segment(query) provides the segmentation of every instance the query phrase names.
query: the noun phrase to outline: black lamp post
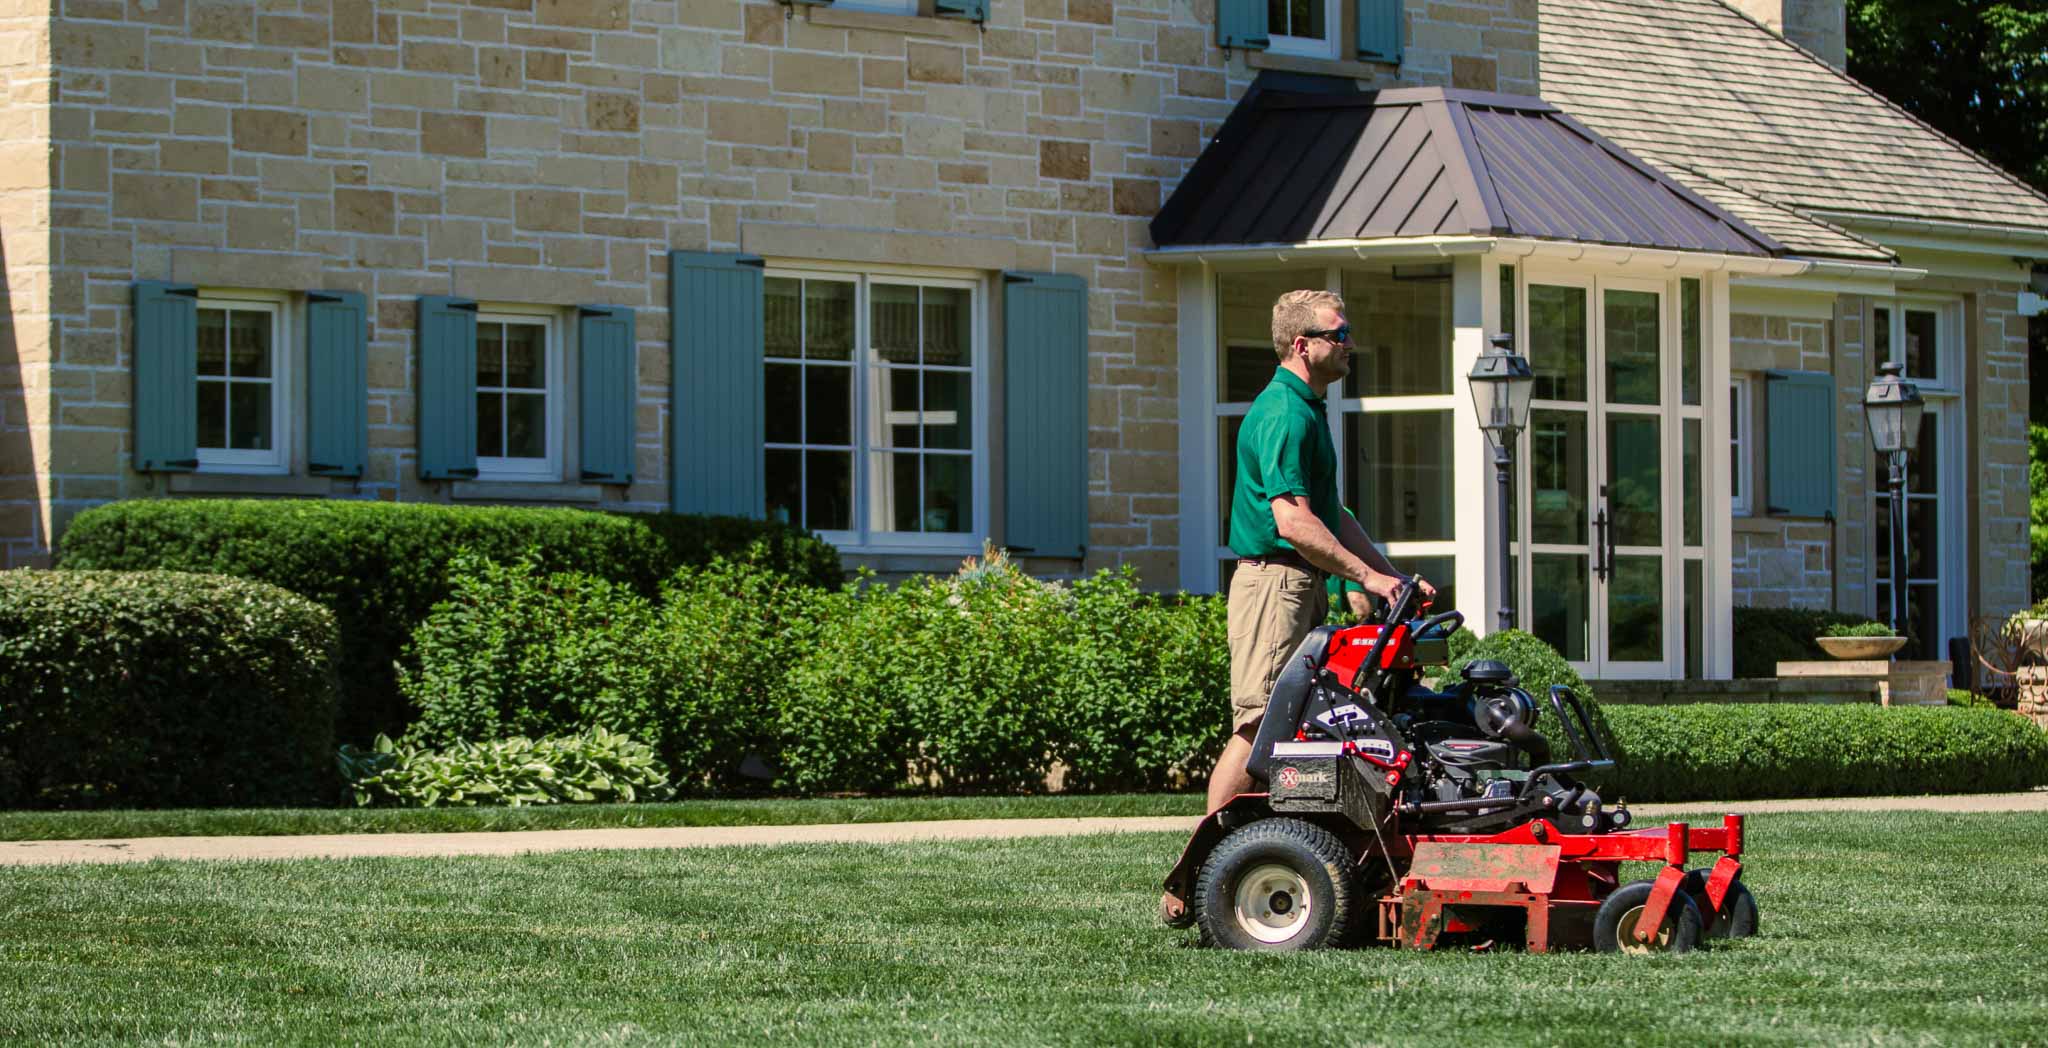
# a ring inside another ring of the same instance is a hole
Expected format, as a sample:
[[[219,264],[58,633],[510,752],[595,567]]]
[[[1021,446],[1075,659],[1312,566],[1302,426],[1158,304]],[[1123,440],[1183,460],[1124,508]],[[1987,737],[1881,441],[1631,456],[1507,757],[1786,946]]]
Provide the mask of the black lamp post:
[[[1490,351],[1480,356],[1468,377],[1479,423],[1493,447],[1500,508],[1499,561],[1501,602],[1497,614],[1497,628],[1504,631],[1514,626],[1509,534],[1510,473],[1515,436],[1525,427],[1534,383],[1533,373],[1527,360],[1514,352],[1514,335],[1500,334],[1491,337]]]
[[[1888,610],[1893,631],[1901,631],[1907,614],[1902,574],[1908,551],[1905,505],[1906,462],[1917,440],[1924,403],[1915,384],[1902,378],[1900,363],[1890,362],[1880,365],[1880,375],[1867,387],[1864,409],[1874,450],[1888,459],[1889,467],[1891,557],[1891,598]]]

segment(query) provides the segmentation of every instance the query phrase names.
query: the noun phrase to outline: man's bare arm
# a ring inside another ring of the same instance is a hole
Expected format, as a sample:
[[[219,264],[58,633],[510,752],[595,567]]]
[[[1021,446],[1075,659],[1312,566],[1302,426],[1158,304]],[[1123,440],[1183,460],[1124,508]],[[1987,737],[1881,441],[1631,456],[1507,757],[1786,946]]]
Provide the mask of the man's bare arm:
[[[1343,545],[1353,552],[1369,567],[1378,572],[1400,578],[1403,574],[1395,568],[1353,515],[1346,514],[1341,524],[1341,532],[1338,537]],[[1436,589],[1427,579],[1420,581],[1424,597],[1434,597]]]
[[[1323,570],[1358,582],[1375,595],[1391,600],[1400,580],[1375,568],[1345,547],[1310,509],[1305,497],[1288,495],[1274,498],[1271,503],[1278,534],[1314,565]]]

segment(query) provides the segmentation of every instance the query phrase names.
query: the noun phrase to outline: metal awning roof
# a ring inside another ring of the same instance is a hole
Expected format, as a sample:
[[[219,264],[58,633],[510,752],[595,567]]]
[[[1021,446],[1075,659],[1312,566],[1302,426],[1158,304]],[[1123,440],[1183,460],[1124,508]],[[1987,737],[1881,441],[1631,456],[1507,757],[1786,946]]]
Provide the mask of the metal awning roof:
[[[1732,255],[1779,256],[1785,246],[1694,193],[1539,98],[1437,88],[1410,88],[1354,93],[1316,93],[1254,88],[1234,111],[1150,225],[1159,247],[1285,243],[1414,236],[1491,235]]]

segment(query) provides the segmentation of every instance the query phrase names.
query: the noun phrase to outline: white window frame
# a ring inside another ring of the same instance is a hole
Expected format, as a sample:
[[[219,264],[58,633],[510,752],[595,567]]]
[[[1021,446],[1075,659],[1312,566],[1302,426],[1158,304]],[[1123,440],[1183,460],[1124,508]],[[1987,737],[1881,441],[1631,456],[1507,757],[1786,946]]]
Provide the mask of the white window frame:
[[[1967,573],[1968,505],[1973,497],[1967,468],[1967,407],[1964,392],[1965,342],[1964,302],[1957,296],[1903,295],[1874,302],[1872,324],[1877,322],[1877,310],[1887,310],[1890,359],[1906,364],[1906,314],[1910,311],[1937,314],[1936,380],[1901,375],[1915,384],[1935,421],[1940,459],[1935,465],[1937,517],[1941,550],[1935,568],[1938,587],[1934,627],[1942,641],[1962,633],[1967,623]],[[1868,486],[1873,523],[1880,511],[1878,499],[1887,489],[1887,475],[1873,453],[1875,472]],[[1870,585],[1872,615],[1882,621],[1889,619],[1890,609],[1877,599],[1879,585],[1890,582],[1874,575]],[[1872,526],[1868,563],[1876,565],[1876,528]],[[1869,371],[1875,377],[1878,361],[1873,352]],[[1909,509],[1913,498],[1928,500],[1929,496],[1908,494]]]
[[[990,453],[990,386],[989,287],[985,278],[929,267],[878,265],[839,268],[798,261],[770,261],[764,277],[852,282],[855,286],[856,339],[854,362],[853,528],[844,530],[811,529],[844,552],[866,554],[971,554],[980,552],[984,539],[991,534]],[[923,533],[884,530],[869,525],[880,480],[872,462],[888,449],[878,448],[874,430],[879,424],[879,374],[883,369],[872,348],[870,286],[874,283],[964,289],[970,293],[972,347],[970,377],[973,420],[968,457],[971,463],[972,528],[966,532]]]
[[[294,435],[291,431],[294,359],[289,335],[291,328],[287,297],[279,293],[241,290],[201,291],[196,308],[268,313],[271,321],[271,431],[273,447],[267,451],[196,448],[199,472],[262,475],[285,475],[290,473]],[[198,382],[212,381],[194,376]]]
[[[563,477],[565,410],[568,393],[566,386],[566,352],[560,310],[548,307],[536,307],[511,304],[485,304],[478,307],[477,326],[492,323],[529,325],[542,328],[544,340],[546,454],[542,458],[477,455],[477,480],[491,482],[560,482]]]
[[[1730,476],[1737,493],[1730,498],[1731,516],[1750,516],[1755,481],[1753,465],[1754,445],[1752,416],[1754,391],[1754,376],[1744,374],[1732,376],[1729,384],[1733,418],[1729,444]]]
[[[1269,27],[1267,53],[1326,59],[1340,57],[1340,43],[1344,27],[1342,21],[1342,0],[1321,0],[1325,8],[1325,26],[1327,39],[1289,35],[1280,31],[1278,27]]]

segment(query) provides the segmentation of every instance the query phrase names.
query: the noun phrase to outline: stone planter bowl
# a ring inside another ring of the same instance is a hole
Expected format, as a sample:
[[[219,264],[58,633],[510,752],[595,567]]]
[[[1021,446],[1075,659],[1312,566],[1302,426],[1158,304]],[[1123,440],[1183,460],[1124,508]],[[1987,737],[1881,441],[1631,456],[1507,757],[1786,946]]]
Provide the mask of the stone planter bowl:
[[[1898,636],[1881,637],[1819,637],[1815,639],[1823,650],[1837,659],[1852,660],[1864,660],[1888,657],[1906,644],[1906,638]]]

